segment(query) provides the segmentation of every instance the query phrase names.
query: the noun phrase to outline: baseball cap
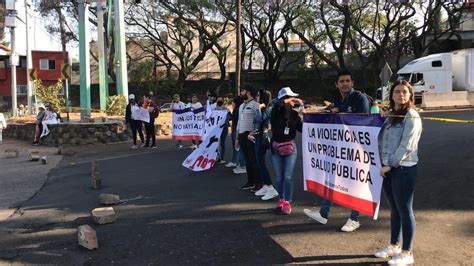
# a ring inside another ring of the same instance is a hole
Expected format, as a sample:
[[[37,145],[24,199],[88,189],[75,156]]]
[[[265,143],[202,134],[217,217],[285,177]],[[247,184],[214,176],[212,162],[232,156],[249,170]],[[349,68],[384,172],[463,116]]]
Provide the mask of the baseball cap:
[[[128,97],[129,100],[134,100],[135,99],[135,95],[134,94],[130,94]]]
[[[278,99],[281,99],[286,96],[295,97],[299,96],[299,94],[293,92],[290,87],[285,87],[281,89],[280,89],[278,93]]]

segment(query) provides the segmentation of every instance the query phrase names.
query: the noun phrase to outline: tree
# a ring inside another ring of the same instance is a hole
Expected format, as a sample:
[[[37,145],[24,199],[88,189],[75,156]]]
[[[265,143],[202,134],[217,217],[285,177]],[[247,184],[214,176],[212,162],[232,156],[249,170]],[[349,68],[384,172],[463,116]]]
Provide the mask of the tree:
[[[228,26],[228,20],[219,21],[209,20],[219,15],[213,1],[201,0],[199,1],[185,1],[175,4],[171,4],[166,1],[162,1],[157,3],[150,2],[147,6],[139,5],[132,7],[126,15],[126,22],[137,30],[131,35],[135,37],[139,40],[142,39],[154,44],[157,50],[157,58],[166,66],[178,72],[177,82],[182,86],[188,76],[212,49],[220,56],[220,63],[226,58],[223,54],[226,50],[227,45],[218,44],[219,40],[224,34],[230,30]]]
[[[256,48],[262,53],[264,61],[263,66],[266,81],[272,88],[273,85],[285,71],[289,65],[299,60],[299,58],[283,63],[283,59],[289,55],[289,36],[292,22],[297,19],[299,14],[292,11],[296,2],[289,0],[271,0],[267,1],[262,6],[262,2],[257,0],[250,0],[248,1],[243,1],[243,22],[242,29],[249,42],[243,42],[246,48],[250,48],[252,54]],[[234,15],[227,18],[236,22]],[[281,45],[277,44],[281,41]]]

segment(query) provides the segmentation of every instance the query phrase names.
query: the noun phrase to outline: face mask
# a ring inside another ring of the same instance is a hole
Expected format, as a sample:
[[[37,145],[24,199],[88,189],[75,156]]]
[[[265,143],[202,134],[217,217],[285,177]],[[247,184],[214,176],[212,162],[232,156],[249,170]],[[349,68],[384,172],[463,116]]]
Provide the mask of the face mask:
[[[220,100],[216,102],[218,106],[222,106],[224,102],[221,100]]]

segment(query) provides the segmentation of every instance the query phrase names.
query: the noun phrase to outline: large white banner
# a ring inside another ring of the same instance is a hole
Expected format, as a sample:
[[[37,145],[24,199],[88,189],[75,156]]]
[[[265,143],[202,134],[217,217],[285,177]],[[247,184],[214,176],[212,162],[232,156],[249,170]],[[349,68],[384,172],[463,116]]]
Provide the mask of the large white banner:
[[[304,181],[305,190],[313,192],[335,203],[371,216],[376,220],[380,201],[383,178],[380,175],[381,163],[378,148],[378,135],[384,120],[378,115],[338,114],[305,114],[304,118],[302,138]]]
[[[187,109],[173,111],[172,130],[172,140],[202,140],[202,136],[204,135],[204,128],[206,117],[204,108],[200,108],[195,110],[191,110],[191,108],[185,108]]]
[[[223,129],[226,124],[227,114],[227,110],[214,110],[209,117],[205,122],[204,133],[204,139],[197,149],[194,150],[186,159],[181,165],[193,171],[202,171],[207,170],[213,167],[216,161],[218,153],[220,137]]]
[[[148,109],[140,107],[135,107],[132,107],[131,112],[132,110],[132,115],[131,113],[132,119],[142,121],[148,123],[150,122],[150,115]]]

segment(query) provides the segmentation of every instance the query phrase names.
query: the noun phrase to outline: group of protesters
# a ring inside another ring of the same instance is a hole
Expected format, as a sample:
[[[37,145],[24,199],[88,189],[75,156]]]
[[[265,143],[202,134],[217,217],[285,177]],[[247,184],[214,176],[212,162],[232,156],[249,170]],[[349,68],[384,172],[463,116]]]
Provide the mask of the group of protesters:
[[[180,110],[187,108],[196,109],[205,107],[206,115],[217,109],[224,109],[229,112],[220,139],[220,147],[217,163],[224,163],[226,139],[230,125],[233,152],[232,158],[225,166],[233,169],[236,174],[247,173],[246,182],[238,188],[244,191],[250,191],[263,200],[279,199],[274,211],[279,214],[288,215],[292,213],[293,187],[293,178],[298,152],[295,140],[297,132],[302,132],[303,102],[291,88],[285,87],[280,89],[277,96],[273,100],[270,91],[263,89],[258,90],[250,84],[242,84],[239,95],[233,98],[230,108],[224,104],[224,99],[214,90],[208,90],[205,106],[198,102],[196,95],[192,95],[191,102],[187,105],[180,101],[179,95],[174,95],[171,110]],[[375,253],[376,257],[391,258],[388,263],[399,265],[410,264],[414,262],[412,250],[415,227],[415,219],[413,211],[413,200],[418,158],[418,144],[422,129],[420,115],[414,110],[414,92],[412,87],[407,81],[399,80],[392,85],[389,96],[389,110],[381,115],[386,117],[379,135],[379,144],[382,167],[380,174],[383,178],[383,191],[391,210],[391,236],[389,245]],[[364,93],[354,89],[354,82],[351,72],[344,70],[338,73],[335,85],[338,90],[330,106],[325,109],[332,113],[349,113],[370,114],[372,99]],[[306,215],[321,224],[328,222],[332,202],[324,199],[319,210],[303,209]],[[347,221],[340,229],[344,232],[356,231],[360,226],[359,212],[352,209]],[[131,121],[134,143],[136,147],[136,130],[140,135],[143,146],[148,146],[150,138],[149,134],[153,134],[151,147],[155,147],[154,130],[147,131],[147,142],[143,144],[143,135],[138,124],[133,125],[133,118],[127,115],[127,121]],[[266,163],[267,152],[273,167],[274,178],[272,179]],[[131,108],[138,108],[133,96],[131,97]],[[152,101],[148,101],[147,108],[158,108]],[[193,140],[192,148],[196,148],[199,143]],[[177,147],[182,148],[182,143],[178,140]],[[153,125],[151,118],[149,123]]]
[[[238,120],[234,128],[237,135],[233,144],[236,150],[242,149],[246,164],[247,182],[239,189],[250,190],[265,200],[278,197],[278,204],[274,209],[277,213],[289,215],[292,210],[293,174],[297,157],[297,148],[295,142],[296,132],[302,130],[301,113],[303,102],[288,86],[280,89],[276,98],[271,101],[271,92],[264,90],[256,91],[251,85],[245,85],[240,88],[243,102],[238,109]],[[391,258],[388,264],[401,265],[414,263],[412,248],[416,222],[413,211],[413,201],[418,159],[418,144],[421,135],[422,125],[420,117],[415,109],[413,88],[407,81],[399,80],[392,85],[389,96],[389,111],[380,115],[387,116],[379,135],[380,154],[382,166],[380,174],[383,178],[383,190],[391,211],[391,236],[389,245],[373,254],[381,258]],[[332,104],[326,108],[333,113],[350,113],[369,114],[371,109],[372,99],[364,93],[355,90],[352,75],[348,70],[338,72],[335,84],[338,90]],[[324,200],[319,210],[304,209],[304,214],[322,224],[327,224],[332,201]],[[360,227],[359,212],[351,209],[351,215],[345,224],[341,227],[341,231],[352,232]],[[265,152],[270,149],[270,156],[275,175],[273,184],[265,163]],[[271,138],[267,131],[271,127]],[[401,246],[401,236],[403,236],[403,243]]]

